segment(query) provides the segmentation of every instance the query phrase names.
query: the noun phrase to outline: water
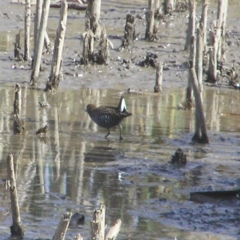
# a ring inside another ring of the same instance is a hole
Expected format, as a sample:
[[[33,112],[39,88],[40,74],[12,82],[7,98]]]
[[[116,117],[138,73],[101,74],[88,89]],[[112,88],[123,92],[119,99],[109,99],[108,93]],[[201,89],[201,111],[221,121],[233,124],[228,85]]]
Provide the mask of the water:
[[[16,157],[19,202],[23,223],[26,228],[26,239],[45,238],[51,238],[62,214],[68,210],[79,211],[85,215],[87,223],[79,230],[68,230],[68,238],[79,232],[86,238],[89,234],[89,222],[92,217],[93,210],[101,204],[106,204],[106,221],[109,227],[120,217],[123,223],[119,239],[136,239],[143,236],[147,239],[158,239],[159,233],[164,240],[174,237],[189,239],[195,239],[191,235],[195,223],[197,230],[219,232],[223,234],[222,228],[214,229],[215,222],[208,225],[197,223],[193,220],[193,224],[187,223],[181,227],[179,208],[186,214],[199,214],[199,205],[188,201],[190,191],[206,189],[230,189],[236,187],[236,180],[240,167],[239,160],[239,153],[235,151],[239,141],[236,131],[239,127],[238,122],[234,120],[240,111],[238,104],[238,97],[231,100],[235,115],[231,115],[229,108],[229,101],[232,93],[228,90],[218,91],[212,89],[206,90],[207,102],[221,99],[221,103],[215,109],[216,115],[212,114],[210,106],[207,112],[208,126],[211,144],[207,145],[191,145],[191,138],[194,127],[194,111],[177,110],[176,106],[184,97],[184,91],[170,94],[156,95],[125,95],[128,109],[133,115],[123,121],[123,141],[119,142],[119,128],[113,128],[108,140],[104,138],[106,130],[98,127],[91,121],[85,110],[86,105],[92,102],[98,105],[117,105],[119,98],[120,92],[113,90],[98,90],[82,89],[77,91],[73,90],[61,89],[54,95],[40,91],[30,89],[26,86],[23,90],[22,116],[25,120],[27,133],[23,136],[13,135],[12,102],[14,94],[14,88],[6,87],[1,90],[1,147],[0,178],[6,179],[6,158],[9,153],[13,153]],[[9,200],[7,191],[2,190],[0,195],[2,216],[1,237],[8,237],[11,218]],[[182,147],[188,157],[187,166],[179,169],[169,165],[170,159],[178,147]],[[35,130],[47,124],[49,128],[47,135],[43,137],[36,136]],[[51,107],[44,109],[40,109],[38,101],[47,101]],[[233,229],[232,235],[236,230],[230,220],[228,227]],[[226,122],[225,115],[231,123],[231,129]],[[201,210],[203,213],[209,205],[203,206]],[[232,217],[238,219],[233,213]]]
[[[119,217],[123,223],[118,239],[202,239],[239,239],[239,203],[237,199],[227,202],[216,199],[209,202],[201,203],[190,201],[190,192],[208,190],[225,190],[239,188],[240,181],[239,144],[239,91],[226,88],[226,83],[213,87],[206,87],[204,91],[204,106],[210,143],[206,145],[193,144],[191,140],[194,130],[195,118],[194,111],[177,110],[178,104],[184,100],[187,75],[187,70],[183,62],[188,60],[188,55],[182,51],[185,39],[186,16],[179,15],[179,21],[173,21],[161,26],[160,42],[146,44],[143,38],[145,32],[144,20],[137,23],[137,30],[141,34],[131,53],[120,53],[117,49],[120,44],[126,13],[130,11],[142,14],[147,6],[146,2],[136,1],[129,5],[127,1],[121,2],[109,1],[103,5],[102,18],[111,40],[116,48],[111,51],[111,64],[107,66],[92,66],[84,68],[75,66],[73,60],[81,50],[80,34],[84,31],[84,13],[70,10],[64,54],[64,79],[60,84],[58,91],[52,94],[43,92],[49,73],[50,56],[44,56],[46,70],[41,73],[38,89],[29,89],[30,73],[29,66],[8,59],[12,54],[14,36],[23,25],[18,15],[22,16],[23,6],[4,3],[3,9],[11,16],[1,30],[0,55],[1,60],[0,75],[1,88],[0,93],[0,179],[6,179],[6,160],[9,153],[14,154],[17,171],[17,184],[22,221],[25,229],[25,239],[51,239],[64,211],[80,212],[85,215],[86,224],[78,229],[68,229],[67,239],[72,239],[79,231],[86,240],[89,236],[93,211],[101,204],[106,204],[106,221],[108,229]],[[122,122],[123,141],[119,142],[119,128],[113,128],[107,141],[104,137],[107,131],[95,125],[85,111],[86,105],[92,103],[99,105],[117,105],[121,94],[124,94],[128,109],[133,115]],[[132,64],[129,70],[122,66],[121,59],[143,58],[147,51],[156,52],[169,69],[164,71],[163,87],[164,91],[160,96],[152,94],[155,77],[155,70],[150,68],[140,68]],[[17,81],[22,87],[22,117],[25,121],[27,133],[23,136],[13,135],[13,110],[14,86]],[[0,239],[8,239],[10,226],[12,222],[9,195],[2,181],[0,195]],[[178,148],[182,148],[187,156],[188,161],[185,167],[177,168],[169,164],[171,157]],[[50,18],[48,28],[50,37],[54,38],[59,15],[59,11],[55,9],[50,11]],[[36,136],[35,131],[46,125],[50,128],[46,136]],[[142,88],[143,94],[126,94],[128,87]],[[238,50],[229,48],[229,62],[238,55]],[[39,101],[47,101],[51,107],[42,110],[39,106]],[[236,42],[235,36],[239,35],[236,28],[233,37],[230,33],[231,41]],[[229,19],[234,29],[237,21]],[[72,77],[72,73],[78,73],[80,77]],[[230,14],[235,16],[236,6]],[[25,66],[21,71],[19,66]]]

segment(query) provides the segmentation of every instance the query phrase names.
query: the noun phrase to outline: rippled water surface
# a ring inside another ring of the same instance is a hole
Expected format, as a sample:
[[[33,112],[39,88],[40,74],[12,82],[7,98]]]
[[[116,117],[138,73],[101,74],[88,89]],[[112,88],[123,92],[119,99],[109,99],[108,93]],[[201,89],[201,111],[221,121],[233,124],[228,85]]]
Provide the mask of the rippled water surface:
[[[9,227],[12,223],[9,194],[4,188],[4,179],[6,179],[6,160],[9,153],[13,153],[16,167],[18,195],[22,221],[25,229],[25,239],[51,239],[63,213],[67,211],[79,212],[85,215],[85,225],[67,231],[67,240],[80,232],[84,239],[88,239],[90,232],[90,223],[94,209],[105,203],[107,230],[119,217],[123,223],[118,239],[215,239],[236,239],[240,237],[239,227],[240,217],[239,198],[223,200],[218,198],[204,199],[201,203],[190,199],[190,192],[216,190],[230,190],[240,188],[240,140],[239,136],[240,96],[239,91],[227,88],[225,83],[211,87],[205,87],[203,97],[210,144],[200,145],[192,143],[195,121],[195,111],[178,110],[177,106],[184,101],[187,76],[187,70],[183,62],[187,61],[188,55],[182,51],[185,36],[186,16],[181,14],[179,20],[162,26],[160,42],[146,44],[143,40],[145,26],[144,21],[138,20],[137,31],[141,32],[133,52],[120,52],[114,48],[111,52],[112,65],[104,66],[76,67],[73,60],[81,50],[81,34],[84,29],[84,13],[70,10],[64,54],[64,79],[55,93],[47,93],[43,91],[49,72],[50,58],[45,56],[44,73],[42,71],[38,88],[29,89],[30,67],[10,60],[15,35],[22,26],[23,6],[4,3],[3,12],[8,12],[9,19],[0,32],[0,130],[0,177],[1,181],[0,202],[0,239],[8,239],[10,232]],[[119,46],[125,22],[125,14],[129,11],[135,14],[143,14],[147,4],[143,1],[134,1],[130,5],[129,1],[103,1],[102,21],[106,26],[110,39],[115,46]],[[106,129],[99,128],[90,118],[85,111],[87,103],[117,106],[119,99],[123,93],[131,116],[122,122],[123,141],[119,142],[119,128],[113,128],[109,137],[105,139]],[[123,60],[145,55],[147,51],[157,52],[165,63],[163,85],[164,91],[160,96],[152,93],[156,70],[149,68],[140,68],[134,65],[126,69],[119,62]],[[21,117],[25,120],[26,135],[13,135],[13,104],[15,83],[20,83],[22,90],[22,110]],[[240,2],[233,1],[230,13],[231,41],[236,42],[240,32],[234,19]],[[169,163],[172,156],[179,147],[187,156],[187,164],[183,167],[174,167]],[[54,38],[58,19],[59,11],[51,8],[48,28],[50,37]],[[36,129],[48,125],[48,133],[42,137],[35,135]],[[127,87],[141,88],[141,94],[127,94]],[[49,102],[49,108],[40,108],[39,102]],[[238,54],[238,48],[229,55],[229,61]],[[2,14],[1,19],[6,21],[6,15]]]

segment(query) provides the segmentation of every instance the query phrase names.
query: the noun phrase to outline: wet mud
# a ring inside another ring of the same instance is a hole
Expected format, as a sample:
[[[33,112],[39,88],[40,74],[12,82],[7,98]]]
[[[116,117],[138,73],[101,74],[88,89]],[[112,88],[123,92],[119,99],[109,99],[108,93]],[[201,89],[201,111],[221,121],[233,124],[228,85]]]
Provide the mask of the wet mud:
[[[22,220],[25,230],[25,239],[51,239],[62,215],[65,211],[70,210],[84,216],[85,224],[76,224],[67,232],[67,239],[72,239],[79,231],[86,240],[90,234],[89,222],[91,221],[93,210],[101,204],[106,204],[106,222],[109,227],[120,217],[123,223],[118,239],[230,239],[239,239],[240,208],[238,195],[229,199],[213,198],[191,199],[191,193],[195,192],[240,189],[239,114],[240,116],[239,91],[229,87],[225,79],[215,86],[205,86],[203,95],[205,112],[210,143],[206,145],[194,144],[191,140],[193,134],[195,114],[193,110],[189,111],[178,109],[178,105],[184,100],[188,74],[188,53],[183,51],[187,25],[186,13],[177,13],[167,17],[160,27],[159,40],[155,42],[144,42],[145,22],[144,18],[138,17],[136,28],[139,35],[130,51],[119,51],[123,34],[126,14],[130,12],[135,15],[143,16],[147,5],[144,1],[102,1],[101,21],[106,27],[108,36],[114,47],[110,51],[109,65],[100,66],[96,65],[84,67],[77,64],[78,55],[82,50],[82,37],[85,13],[74,10],[69,10],[67,30],[64,53],[64,78],[55,94],[43,92],[49,73],[51,56],[44,56],[44,65],[37,88],[33,89],[29,88],[30,74],[30,65],[9,60],[13,55],[13,45],[16,35],[23,27],[24,5],[4,2],[1,9],[0,50],[0,124],[1,128],[0,139],[1,156],[0,161],[0,177],[2,181],[0,195],[0,239],[7,239],[10,234],[11,216],[9,194],[4,188],[4,179],[6,179],[6,161],[8,153],[14,153],[17,169],[19,201]],[[107,141],[104,137],[107,131],[94,124],[85,111],[87,104],[116,106],[123,93],[129,110],[133,115],[122,122],[122,131],[123,141],[119,142],[119,129],[113,127]],[[238,13],[240,8],[239,1],[230,2],[228,23],[229,45],[227,56],[230,66],[233,59],[239,56],[238,39],[240,34]],[[13,135],[13,109],[14,89],[16,82],[22,86],[22,108],[26,131],[25,135]],[[154,95],[153,90],[155,82],[155,68],[138,66],[149,53],[154,53],[164,63],[163,80],[163,93]],[[48,27],[49,35],[53,41],[58,22],[59,10],[51,8]],[[188,160],[184,165],[171,164],[172,157],[180,147]],[[210,19],[216,15],[216,6],[210,5]],[[36,135],[36,131],[47,125],[47,133]]]

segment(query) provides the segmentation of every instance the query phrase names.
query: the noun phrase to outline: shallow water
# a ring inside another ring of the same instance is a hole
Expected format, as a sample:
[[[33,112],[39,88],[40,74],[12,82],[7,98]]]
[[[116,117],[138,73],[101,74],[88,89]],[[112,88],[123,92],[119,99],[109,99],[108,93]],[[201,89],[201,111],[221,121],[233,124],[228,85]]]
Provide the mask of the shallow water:
[[[69,209],[73,212],[79,211],[85,215],[86,224],[78,229],[69,229],[66,239],[70,239],[79,232],[86,240],[90,233],[89,221],[91,221],[93,210],[101,204],[106,204],[106,221],[108,228],[120,217],[123,223],[118,239],[194,239],[238,239],[240,235],[239,228],[239,198],[227,202],[216,199],[202,203],[190,201],[190,192],[208,190],[224,190],[240,188],[239,121],[239,91],[226,88],[226,83],[213,87],[205,87],[204,101],[210,145],[193,144],[191,140],[194,129],[194,111],[177,110],[177,105],[184,100],[187,72],[186,63],[188,55],[182,51],[185,37],[185,28],[187,20],[185,14],[179,15],[179,21],[172,20],[161,26],[160,42],[147,44],[143,41],[144,33],[144,21],[139,21],[137,26],[140,36],[131,53],[120,52],[116,49],[111,51],[111,64],[107,66],[93,66],[85,68],[73,65],[76,53],[81,52],[81,34],[84,28],[84,13],[70,10],[64,54],[64,78],[57,92],[53,94],[43,92],[49,73],[50,56],[45,56],[45,71],[41,73],[38,89],[30,89],[28,85],[30,78],[29,66],[10,61],[15,34],[22,28],[23,22],[17,20],[23,16],[23,6],[4,3],[3,8],[10,16],[0,33],[0,84],[0,130],[0,179],[6,179],[6,158],[9,153],[15,154],[19,199],[22,221],[25,228],[25,239],[51,239],[62,214]],[[107,131],[96,126],[85,112],[86,104],[93,103],[100,105],[117,105],[121,94],[124,94],[129,110],[133,115],[122,122],[123,141],[119,142],[119,128],[113,128],[107,141],[104,137]],[[102,21],[106,26],[110,39],[116,48],[120,45],[126,13],[130,11],[144,15],[144,1],[136,1],[129,5],[127,1],[103,1]],[[160,95],[151,94],[155,78],[155,70],[150,68],[140,68],[132,64],[129,69],[122,67],[122,59],[142,58],[148,51],[158,53],[165,64],[163,87],[165,91]],[[26,132],[25,136],[13,135],[13,112],[14,85],[18,82],[22,87],[22,117],[25,121]],[[0,239],[8,239],[11,222],[10,203],[8,191],[4,190],[2,181],[0,195]],[[188,162],[185,167],[177,168],[169,164],[171,157],[180,146],[187,155]],[[51,8],[48,28],[50,37],[54,37],[60,11]],[[236,43],[239,35],[236,22],[230,18],[231,41]],[[37,137],[35,131],[47,124],[49,129],[47,136]],[[142,89],[142,94],[126,94],[128,86]],[[229,61],[238,55],[238,48],[230,48]],[[39,106],[39,101],[47,101],[51,107],[42,110]],[[230,3],[235,5],[230,13],[235,18],[239,2]],[[0,15],[2,21],[6,20],[6,15]],[[79,76],[74,78],[73,73]]]
[[[239,124],[229,110],[229,102],[232,92],[228,90],[218,90],[208,89],[205,93],[209,102],[214,94],[221,100],[213,117],[207,117],[211,144],[204,146],[191,144],[191,138],[194,125],[194,111],[177,110],[176,105],[184,98],[184,91],[160,96],[134,95],[125,94],[128,110],[134,114],[123,122],[123,141],[119,142],[119,132],[117,128],[112,130],[108,140],[104,138],[106,130],[97,127],[84,111],[87,104],[93,102],[103,106],[109,103],[117,105],[120,93],[114,90],[98,90],[82,89],[77,91],[61,89],[54,95],[23,87],[23,118],[25,119],[27,132],[25,136],[13,135],[11,111],[14,89],[10,87],[1,89],[1,147],[0,178],[6,178],[6,162],[7,154],[12,153],[16,155],[19,201],[23,223],[26,228],[26,239],[40,237],[50,239],[61,216],[66,210],[79,211],[85,215],[87,223],[79,230],[69,230],[68,237],[79,231],[86,238],[89,233],[89,223],[93,210],[102,203],[107,207],[106,221],[109,227],[116,219],[121,218],[123,223],[119,239],[137,239],[141,237],[148,239],[158,239],[159,233],[162,239],[193,239],[197,236],[208,234],[214,237],[217,233],[226,234],[230,240],[232,235],[238,236],[238,228],[236,224],[239,220],[238,207],[232,203],[229,207],[219,203],[198,204],[189,201],[189,193],[196,190],[229,189],[239,187],[239,153],[235,150],[239,143],[238,132]],[[8,193],[5,189],[1,193],[1,208],[2,216],[1,237],[8,236],[11,214],[4,215],[10,209]],[[169,165],[170,159],[178,147],[182,148],[188,156],[188,164],[180,169]],[[45,137],[35,136],[35,130],[47,124],[50,129]],[[240,113],[238,97],[232,103],[235,115]],[[48,101],[50,108],[40,109],[38,101]],[[215,219],[218,218],[218,224],[213,220],[204,223],[205,215]],[[211,108],[207,108],[207,116],[211,116]],[[222,213],[226,208],[228,212],[227,217]],[[192,214],[201,219],[191,219]],[[225,118],[226,114],[228,118],[227,124]],[[231,122],[230,130],[228,122]]]

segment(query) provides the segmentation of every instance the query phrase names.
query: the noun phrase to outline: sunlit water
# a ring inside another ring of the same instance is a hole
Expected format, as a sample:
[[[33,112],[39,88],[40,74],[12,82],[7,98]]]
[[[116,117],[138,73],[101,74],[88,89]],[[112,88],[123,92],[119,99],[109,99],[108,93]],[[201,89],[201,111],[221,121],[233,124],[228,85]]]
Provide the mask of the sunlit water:
[[[182,231],[178,213],[172,213],[177,209],[182,208],[194,214],[196,205],[188,201],[190,191],[206,189],[229,189],[237,187],[238,173],[240,169],[239,156],[236,147],[240,142],[236,133],[240,125],[235,119],[240,112],[238,91],[235,91],[236,97],[232,98],[230,90],[217,91],[210,89],[206,90],[207,103],[215,106],[214,110],[210,107],[206,107],[207,111],[208,126],[211,143],[205,146],[191,145],[191,138],[194,127],[194,111],[177,110],[176,106],[184,97],[184,91],[160,96],[146,95],[125,95],[128,109],[133,115],[122,122],[123,141],[119,142],[119,133],[118,128],[112,130],[108,140],[104,138],[106,130],[97,127],[90,119],[85,110],[86,105],[92,102],[98,105],[105,105],[109,103],[116,106],[121,93],[113,90],[96,90],[82,89],[77,91],[60,89],[57,93],[53,95],[23,87],[22,116],[25,120],[27,133],[23,136],[13,135],[12,102],[14,94],[14,88],[5,87],[1,91],[1,150],[0,175],[2,179],[6,178],[6,159],[8,154],[12,153],[16,156],[18,192],[23,224],[26,228],[26,239],[39,237],[44,238],[51,238],[61,216],[65,211],[70,210],[74,212],[78,210],[86,216],[86,224],[79,230],[69,230],[68,237],[79,231],[86,238],[89,234],[89,222],[92,217],[93,210],[101,204],[105,204],[107,209],[106,220],[109,227],[119,218],[124,222],[118,239],[136,239],[144,236],[145,239],[158,239],[159,234],[165,239],[170,239],[174,237],[189,239],[195,239],[188,234],[194,226],[188,223],[189,230]],[[9,231],[8,227],[11,223],[11,218],[8,191],[2,189],[1,194],[1,230],[2,236],[7,236]],[[169,164],[170,158],[178,147],[182,147],[188,156],[188,162],[185,168],[176,169]],[[35,131],[44,125],[48,125],[49,130],[46,136],[42,137],[36,136]],[[48,101],[50,108],[40,109],[38,101]],[[210,227],[204,226],[203,230],[215,231]],[[225,233],[220,228],[217,232]],[[169,219],[167,214],[173,214]]]
[[[240,95],[238,91],[215,87],[204,89],[204,105],[210,144],[206,145],[193,144],[191,140],[194,130],[194,111],[177,110],[178,103],[184,101],[185,89],[179,88],[165,89],[160,96],[151,94],[130,95],[126,93],[126,89],[139,84],[144,91],[152,92],[155,73],[152,69],[145,69],[136,73],[134,68],[123,72],[108,68],[76,68],[73,63],[74,54],[81,51],[80,36],[84,29],[84,13],[70,10],[66,39],[67,46],[64,50],[64,66],[71,65],[64,68],[64,78],[57,92],[53,94],[42,91],[49,73],[48,71],[41,73],[41,81],[39,90],[29,89],[28,84],[30,77],[29,68],[19,69],[20,64],[9,60],[15,35],[18,31],[15,25],[22,26],[23,22],[16,21],[9,28],[9,32],[0,33],[1,73],[0,82],[5,84],[0,89],[0,179],[6,179],[6,160],[9,153],[14,153],[17,170],[17,184],[21,216],[25,231],[25,239],[51,239],[63,213],[69,210],[73,212],[78,211],[85,215],[86,223],[81,228],[68,230],[67,239],[72,239],[79,231],[86,240],[89,236],[93,210],[101,204],[106,204],[106,221],[108,229],[119,217],[123,223],[118,239],[202,239],[237,239],[239,235],[239,204],[215,202],[199,204],[189,200],[190,192],[206,190],[225,190],[239,188],[240,182],[239,146],[240,142],[239,135]],[[129,110],[133,115],[122,122],[123,141],[119,143],[119,128],[113,128],[107,141],[104,137],[107,131],[95,125],[85,111],[87,104],[92,103],[99,105],[117,105],[121,94],[124,94]],[[104,25],[114,18],[113,25],[107,27],[109,36],[115,46],[120,45],[120,38],[115,40],[115,36],[122,36],[125,22],[125,13],[136,8],[136,12],[143,14],[147,4],[140,0],[128,5],[128,1],[121,2],[109,1],[103,6],[102,19]],[[178,43],[185,38],[185,31],[178,31],[179,27],[172,22],[167,26],[163,26],[161,33],[161,47],[156,50],[163,53],[170,52],[162,57],[165,62],[173,59],[173,50],[179,51],[183,47]],[[12,113],[13,109],[14,87],[15,82],[20,82],[22,87],[22,114],[27,132],[24,136],[14,135]],[[9,194],[4,188],[2,181],[0,195],[0,239],[7,239],[9,235],[9,227],[12,223]],[[172,67],[169,71],[164,71],[164,83],[173,84],[187,79],[186,71]],[[176,168],[169,164],[171,157],[180,146],[187,155],[188,161],[186,167]],[[48,28],[50,37],[54,38],[60,12],[54,8],[51,12]],[[23,8],[17,5],[11,5],[6,9],[11,12],[10,17],[16,16]],[[44,137],[35,136],[36,130],[46,125],[50,129]],[[47,101],[51,107],[43,109],[39,107],[39,102]],[[65,74],[70,72],[81,74],[77,78]],[[136,29],[145,28],[143,22],[139,21]],[[131,53],[124,53],[126,58],[131,58]],[[118,51],[113,51],[114,58],[119,55]],[[140,41],[135,44],[140,46],[144,43]],[[230,13],[235,15],[236,8]],[[139,50],[142,56],[145,50]],[[170,41],[170,48],[165,48]],[[16,64],[18,69],[11,69]],[[149,44],[150,48],[157,44]],[[121,18],[115,17],[122,13]],[[8,9],[13,8],[13,13]],[[145,34],[141,33],[140,38]]]

